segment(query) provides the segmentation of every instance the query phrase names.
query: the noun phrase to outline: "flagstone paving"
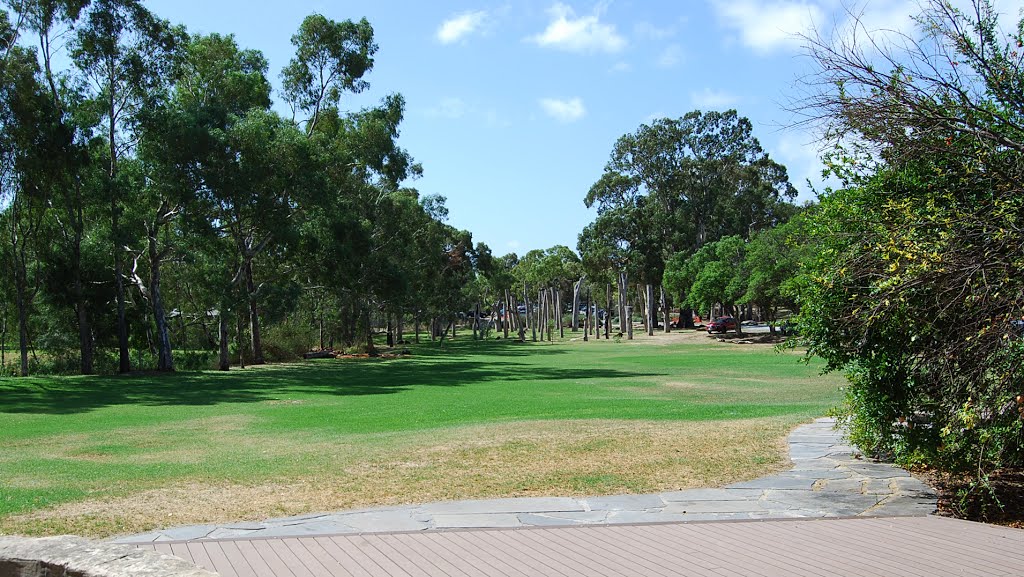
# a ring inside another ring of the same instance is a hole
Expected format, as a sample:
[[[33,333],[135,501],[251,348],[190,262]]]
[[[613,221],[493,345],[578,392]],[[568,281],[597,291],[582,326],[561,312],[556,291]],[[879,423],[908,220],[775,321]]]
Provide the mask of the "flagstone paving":
[[[936,510],[936,496],[930,488],[897,466],[858,459],[853,448],[844,444],[831,419],[821,419],[796,428],[788,438],[792,470],[719,488],[686,490],[656,494],[589,497],[555,497],[472,500],[312,514],[267,520],[170,528],[116,539],[123,544],[208,539],[232,539],[404,532],[436,529],[537,527],[721,520],[887,516],[927,516]]]

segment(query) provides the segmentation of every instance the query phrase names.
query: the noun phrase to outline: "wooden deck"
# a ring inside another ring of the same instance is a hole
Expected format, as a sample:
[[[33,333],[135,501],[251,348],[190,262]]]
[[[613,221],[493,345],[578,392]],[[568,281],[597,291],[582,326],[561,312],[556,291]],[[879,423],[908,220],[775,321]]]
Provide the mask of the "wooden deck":
[[[910,517],[635,525],[609,525],[554,528],[461,530],[408,533],[159,543],[143,546],[181,557],[225,577],[380,576],[410,577],[513,576],[647,576],[784,577],[883,576],[929,577],[944,576],[1024,576],[1024,531],[936,517]]]

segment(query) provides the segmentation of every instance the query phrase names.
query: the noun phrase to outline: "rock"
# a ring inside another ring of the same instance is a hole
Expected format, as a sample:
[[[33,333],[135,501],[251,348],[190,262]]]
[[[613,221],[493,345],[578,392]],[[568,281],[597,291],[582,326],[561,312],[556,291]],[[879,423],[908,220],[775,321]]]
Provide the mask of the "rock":
[[[199,568],[179,558],[149,550],[140,549],[127,545],[96,542],[73,536],[59,536],[42,538],[0,537],[0,575],[14,577],[70,577],[216,577],[217,574]]]

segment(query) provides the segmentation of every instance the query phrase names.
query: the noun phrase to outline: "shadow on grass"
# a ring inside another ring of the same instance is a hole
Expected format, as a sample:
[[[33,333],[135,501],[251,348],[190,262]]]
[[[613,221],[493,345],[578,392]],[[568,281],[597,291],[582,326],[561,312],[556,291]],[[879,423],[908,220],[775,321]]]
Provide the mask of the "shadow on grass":
[[[495,381],[505,382],[635,378],[658,374],[607,369],[540,366],[516,362],[508,359],[518,357],[567,354],[563,349],[502,341],[493,342],[430,344],[414,346],[414,356],[397,359],[327,359],[284,365],[272,365],[244,370],[114,376],[13,379],[0,380],[0,413],[73,414],[116,405],[212,405],[224,403],[250,403],[274,400],[296,394],[349,396],[398,394],[416,387],[460,387]]]
[[[465,338],[455,341],[446,340],[433,342],[424,339],[421,343],[407,345],[418,356],[440,356],[449,358],[472,357],[525,357],[563,355],[568,354],[566,349],[551,343],[537,342],[521,342],[512,338],[506,339],[490,339],[475,341]],[[396,349],[403,349],[399,345]]]

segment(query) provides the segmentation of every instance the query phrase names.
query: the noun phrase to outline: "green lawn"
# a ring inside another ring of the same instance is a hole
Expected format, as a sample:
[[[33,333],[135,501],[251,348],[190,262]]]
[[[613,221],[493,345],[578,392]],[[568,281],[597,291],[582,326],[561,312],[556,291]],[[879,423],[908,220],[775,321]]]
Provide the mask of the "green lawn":
[[[535,343],[463,341],[413,347],[413,356],[397,359],[322,360],[241,370],[151,376],[0,379],[0,532],[48,533],[70,531],[102,535],[195,520],[298,512],[308,508],[395,503],[423,499],[505,495],[642,491],[714,483],[779,467],[779,439],[795,424],[823,414],[838,401],[839,378],[819,376],[820,366],[799,364],[797,354],[779,354],[769,347],[733,345],[701,340],[668,344],[597,342]],[[195,493],[196,511],[173,505]]]

